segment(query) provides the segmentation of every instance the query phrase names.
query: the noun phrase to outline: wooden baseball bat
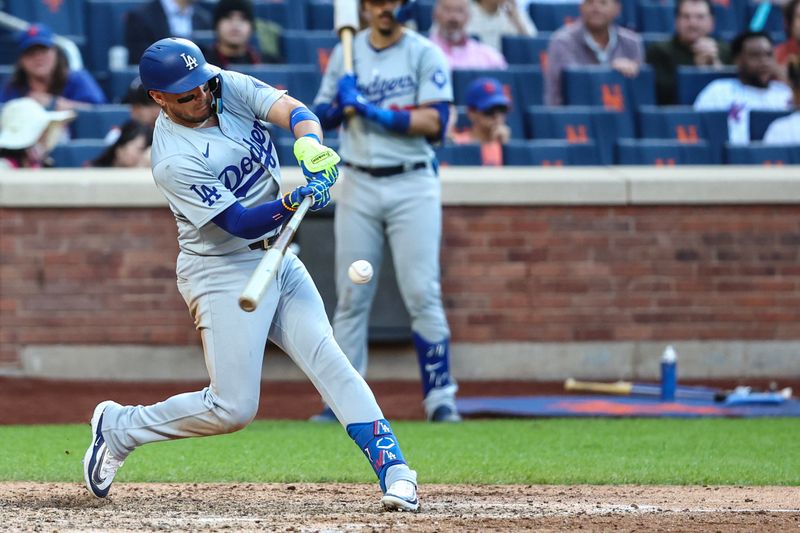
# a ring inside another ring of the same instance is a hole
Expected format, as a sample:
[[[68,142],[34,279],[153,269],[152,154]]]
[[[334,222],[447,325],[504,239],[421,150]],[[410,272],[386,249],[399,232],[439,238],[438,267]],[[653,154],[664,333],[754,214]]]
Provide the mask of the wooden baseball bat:
[[[359,21],[357,0],[335,0],[334,5],[334,27],[339,36],[342,48],[343,66],[345,74],[353,74],[353,37],[359,26]],[[352,117],[355,113],[355,109],[351,106],[344,108],[344,113],[347,118]]]
[[[564,384],[565,391],[579,391],[596,392],[619,395],[661,396],[661,387],[656,384],[635,383],[624,381],[619,381],[611,383],[599,382],[578,381],[569,377]],[[720,401],[724,400],[728,393],[715,388],[687,386],[679,386],[676,390],[676,397],[686,399],[698,399]]]
[[[266,252],[247,283],[239,298],[239,307],[248,313],[255,310],[276,276],[287,248],[308,210],[313,205],[313,196],[306,196],[288,222],[272,246]]]

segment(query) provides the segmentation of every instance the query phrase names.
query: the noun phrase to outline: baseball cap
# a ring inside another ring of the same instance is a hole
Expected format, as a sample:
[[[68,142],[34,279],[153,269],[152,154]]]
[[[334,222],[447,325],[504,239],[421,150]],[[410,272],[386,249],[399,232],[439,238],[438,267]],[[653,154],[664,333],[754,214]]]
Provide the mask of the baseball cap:
[[[55,123],[62,123],[74,119],[76,115],[74,111],[47,111],[34,99],[27,97],[7,101],[0,113],[0,148],[15,150],[28,148],[34,145],[48,128]]]
[[[497,79],[493,78],[484,77],[473,80],[468,86],[466,96],[466,103],[469,108],[477,109],[479,111],[485,111],[492,108],[501,106],[508,108],[511,102],[505,94],[502,84]]]
[[[21,33],[18,38],[18,47],[20,54],[29,48],[36,45],[45,46],[49,48],[54,46],[54,36],[52,31],[46,26],[42,24],[32,24],[29,28]]]

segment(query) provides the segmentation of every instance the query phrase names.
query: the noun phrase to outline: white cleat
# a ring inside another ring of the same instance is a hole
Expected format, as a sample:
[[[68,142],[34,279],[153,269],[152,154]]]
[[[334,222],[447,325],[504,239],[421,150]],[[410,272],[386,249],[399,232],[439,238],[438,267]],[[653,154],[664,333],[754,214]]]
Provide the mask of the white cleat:
[[[400,511],[417,512],[419,509],[419,502],[417,497],[416,484],[406,480],[398,480],[393,483],[386,492],[381,501],[385,509],[391,511]]]
[[[102,498],[106,497],[109,491],[115,475],[124,462],[114,457],[106,445],[101,429],[104,410],[110,405],[120,405],[112,401],[104,401],[96,406],[91,420],[92,440],[84,456],[83,463],[84,476],[87,488],[97,497]]]

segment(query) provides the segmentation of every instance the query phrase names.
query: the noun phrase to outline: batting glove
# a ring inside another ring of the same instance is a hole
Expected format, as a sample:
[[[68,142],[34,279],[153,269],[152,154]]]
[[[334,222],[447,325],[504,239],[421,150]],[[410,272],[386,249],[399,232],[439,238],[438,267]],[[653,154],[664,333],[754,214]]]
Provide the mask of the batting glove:
[[[357,86],[357,77],[353,74],[346,74],[339,80],[337,90],[337,96],[338,106],[343,109],[349,107],[354,108],[358,114],[364,114],[369,103],[364,97]]]
[[[301,186],[286,194],[282,198],[282,203],[285,208],[290,211],[296,211],[305,197],[312,196],[313,200],[313,204],[310,210],[317,211],[325,207],[329,204],[331,199],[329,189],[322,180],[313,180],[305,186]]]
[[[341,160],[338,154],[332,149],[321,144],[316,138],[309,136],[302,136],[295,141],[293,148],[293,153],[299,164],[303,165],[305,169],[313,173],[318,173],[336,166]]]
[[[331,167],[320,172],[315,173],[308,170],[302,161],[300,165],[306,179],[309,183],[314,180],[320,180],[324,182],[328,188],[332,187],[336,182],[339,174],[338,167],[336,166]]]

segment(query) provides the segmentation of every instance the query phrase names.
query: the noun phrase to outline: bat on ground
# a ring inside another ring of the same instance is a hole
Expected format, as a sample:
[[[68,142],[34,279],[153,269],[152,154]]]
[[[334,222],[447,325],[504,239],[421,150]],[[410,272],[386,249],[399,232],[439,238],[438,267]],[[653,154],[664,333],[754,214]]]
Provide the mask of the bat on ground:
[[[787,387],[779,391],[772,391],[763,393],[753,392],[750,387],[739,387],[729,391],[713,388],[698,386],[678,386],[675,393],[675,397],[681,399],[688,399],[722,402],[726,402],[730,397],[743,398],[749,398],[749,402],[742,401],[739,403],[777,403],[792,397],[792,389]],[[598,382],[578,381],[569,377],[564,384],[565,390],[576,391],[595,392],[618,395],[661,396],[661,387],[656,384],[635,383],[624,381],[619,381],[610,383],[604,382]]]
[[[288,222],[274,243],[266,252],[250,278],[239,298],[239,307],[248,313],[256,309],[268,288],[275,278],[280,267],[282,260],[289,245],[300,224],[313,202],[313,196],[306,196]]]
[[[334,28],[339,36],[342,47],[343,66],[345,74],[353,74],[353,37],[359,26],[358,0],[334,0]],[[347,107],[344,111],[346,117],[352,117],[355,113],[354,107]]]

